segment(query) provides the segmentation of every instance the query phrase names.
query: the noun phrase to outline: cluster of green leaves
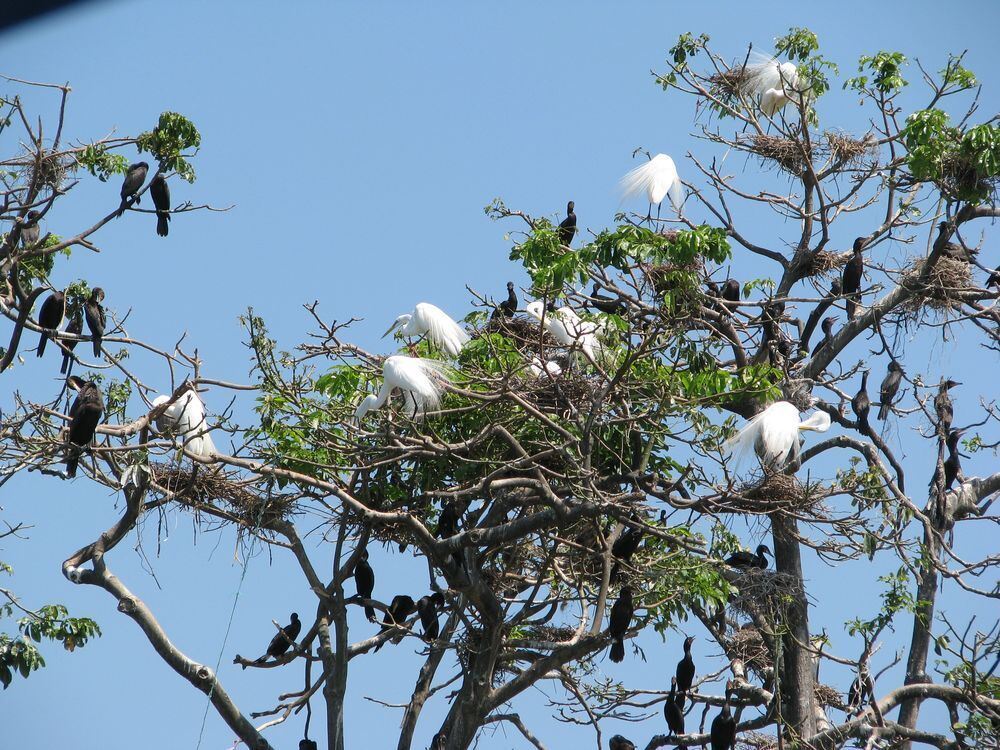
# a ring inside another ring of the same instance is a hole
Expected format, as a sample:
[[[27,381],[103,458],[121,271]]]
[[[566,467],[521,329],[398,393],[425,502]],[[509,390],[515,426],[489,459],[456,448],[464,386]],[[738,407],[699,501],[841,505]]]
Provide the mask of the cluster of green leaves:
[[[185,151],[199,148],[201,141],[200,133],[191,121],[178,113],[167,111],[160,114],[157,126],[151,131],[146,131],[138,136],[136,144],[139,150],[151,153],[159,162],[163,171],[174,171],[183,179],[190,183],[195,181],[195,171],[185,157]]]
[[[873,55],[865,55],[859,58],[858,70],[861,75],[848,79],[844,84],[844,88],[862,92],[869,90],[869,85],[883,96],[889,96],[895,94],[909,83],[902,77],[902,69],[907,63],[906,57],[898,51],[881,51]]]
[[[916,607],[916,602],[910,590],[912,582],[906,568],[901,567],[896,572],[880,576],[878,580],[886,586],[881,595],[881,608],[875,616],[869,619],[856,618],[844,623],[848,633],[852,637],[859,635],[869,642],[887,627],[891,628],[895,615],[901,612],[913,612]]]
[[[93,144],[85,147],[75,154],[77,168],[85,168],[92,175],[97,177],[100,181],[105,182],[113,175],[126,173],[129,163],[125,156],[110,151],[107,146],[100,144]]]
[[[947,113],[937,108],[917,111],[909,116],[902,132],[903,142],[907,150],[907,163],[913,179],[934,182],[948,198],[976,203],[989,199],[996,189],[996,182],[1000,174],[1000,127],[990,122],[964,130],[951,125]]]
[[[775,48],[778,54],[787,56],[789,60],[795,62],[799,81],[797,87],[801,91],[810,105],[827,92],[830,88],[829,76],[839,73],[837,65],[818,54],[820,46],[817,34],[805,28],[792,27],[787,34],[776,39]],[[812,124],[816,124],[818,119],[812,106],[810,106],[807,115]]]
[[[654,74],[657,83],[665,90],[676,84],[677,72],[685,69],[689,59],[695,57],[706,45],[711,38],[705,33],[696,36],[689,32],[685,32],[679,36],[674,46],[670,48],[669,53],[673,66],[670,72],[665,75]]]
[[[47,282],[55,264],[56,253],[45,253],[26,256],[18,262],[18,281],[24,293],[29,293],[34,287],[37,282]],[[37,251],[56,246],[63,240],[56,234],[49,234],[41,243],[34,248]],[[68,258],[71,254],[71,248],[64,248],[58,253]],[[0,246],[6,242],[7,234],[0,235]]]

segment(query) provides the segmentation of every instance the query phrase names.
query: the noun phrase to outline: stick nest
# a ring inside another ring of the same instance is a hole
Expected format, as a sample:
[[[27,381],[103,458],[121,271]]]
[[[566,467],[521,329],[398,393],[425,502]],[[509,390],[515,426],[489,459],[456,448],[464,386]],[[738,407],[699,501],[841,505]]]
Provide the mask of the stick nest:
[[[810,254],[806,261],[805,270],[805,276],[811,277],[816,276],[822,277],[831,275],[835,271],[839,272],[842,267],[846,264],[851,255],[850,253],[838,253],[821,250],[815,253]]]
[[[548,332],[541,328],[540,324],[534,318],[518,315],[508,318],[501,314],[496,317],[490,319],[487,323],[474,337],[480,337],[486,334],[497,333],[509,338],[520,351],[529,351],[533,353],[538,351],[540,342],[548,349],[558,347],[558,343]]]
[[[559,377],[552,377],[545,373],[536,378],[528,379],[523,395],[527,401],[543,411],[563,413],[578,410],[582,407],[589,407],[598,389],[593,380],[572,371],[564,371]]]
[[[728,654],[743,661],[747,668],[753,671],[759,677],[772,668],[773,660],[770,652],[762,636],[756,627],[748,625],[736,630],[726,644]]]
[[[774,161],[781,169],[795,176],[802,175],[806,161],[802,145],[794,140],[763,134],[759,134],[752,137],[750,143],[750,150],[764,160]]]
[[[915,260],[910,271],[902,282],[915,294],[902,306],[906,312],[917,312],[920,308],[925,306],[937,311],[959,310],[962,305],[960,294],[972,286],[972,275],[970,263],[942,255],[931,269],[926,281],[920,281],[919,276],[920,268],[924,262],[922,258]]]
[[[877,143],[874,137],[870,134],[861,139],[857,139],[843,133],[828,131],[824,134],[827,149],[833,159],[845,166],[858,164],[868,157],[873,156],[877,148]]]
[[[741,65],[717,73],[709,77],[710,87],[710,93],[724,101],[728,101],[738,98],[746,86],[748,75],[746,68]]]
[[[731,598],[729,604],[732,609],[750,618],[754,613],[767,617],[773,623],[783,622],[787,603],[805,594],[798,581],[791,575],[754,568],[745,569],[732,583],[740,592]]]

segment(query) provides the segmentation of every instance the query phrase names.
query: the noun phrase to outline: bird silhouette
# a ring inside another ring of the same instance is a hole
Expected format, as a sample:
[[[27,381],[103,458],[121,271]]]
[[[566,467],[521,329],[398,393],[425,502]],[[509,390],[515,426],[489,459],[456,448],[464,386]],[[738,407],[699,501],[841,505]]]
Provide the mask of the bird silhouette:
[[[889,362],[887,374],[880,385],[880,406],[878,414],[878,419],[884,421],[887,417],[893,401],[900,387],[903,375],[902,369],[897,360],[893,359]]]

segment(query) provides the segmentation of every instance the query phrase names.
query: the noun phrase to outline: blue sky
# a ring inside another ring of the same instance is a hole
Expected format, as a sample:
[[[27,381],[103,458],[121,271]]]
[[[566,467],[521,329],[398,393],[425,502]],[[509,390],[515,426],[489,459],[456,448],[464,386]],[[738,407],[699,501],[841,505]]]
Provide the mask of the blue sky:
[[[637,145],[675,155],[685,176],[683,154],[710,150],[689,134],[698,128],[689,99],[661,93],[650,79],[679,33],[706,31],[717,51],[736,58],[750,42],[763,51],[791,25],[808,26],[820,34],[823,51],[851,75],[859,53],[897,48],[939,69],[947,52],[968,49],[967,65],[986,80],[980,111],[997,112],[996,4],[978,1],[945,18],[941,3],[910,2],[904,16],[885,3],[666,3],[422,4],[380,3],[148,2],[97,2],[5,33],[0,73],[73,86],[66,134],[81,141],[145,130],[168,108],[189,115],[204,136],[194,186],[172,181],[174,199],[234,207],[226,213],[192,213],[175,217],[167,241],[155,236],[153,217],[133,215],[109,225],[97,238],[101,254],[80,251],[54,275],[57,283],[82,277],[108,290],[107,304],[128,317],[128,330],[168,349],[184,330],[215,378],[246,382],[250,367],[237,318],[251,304],[285,348],[301,341],[311,322],[301,305],[318,299],[326,318],[361,317],[354,339],[375,351],[387,350],[377,338],[394,317],[426,299],[461,317],[470,307],[465,285],[499,297],[506,281],[525,278],[508,260],[507,226],[487,220],[482,209],[496,196],[530,213],[554,215],[572,198],[582,227],[606,227],[619,206],[615,187]],[[13,746],[195,748],[205,701],[161,662],[132,623],[116,613],[111,599],[98,590],[72,588],[58,572],[62,559],[111,524],[122,500],[87,483],[25,476],[3,486],[3,517],[31,522],[30,543],[4,540],[0,557],[15,566],[14,586],[30,605],[57,600],[99,620],[106,635],[71,657],[48,647],[49,668],[0,694],[5,739]],[[151,519],[112,555],[111,566],[153,609],[177,644],[194,659],[215,664],[241,574],[231,533],[196,532],[187,516],[170,512]],[[230,664],[234,653],[257,654],[292,609],[309,618],[314,601],[288,560],[263,554],[253,557],[221,663],[225,686],[246,712],[268,708],[277,694],[301,688],[299,668],[242,672]],[[390,747],[400,714],[361,697],[399,703],[408,698],[419,662],[409,641],[354,666],[347,716],[348,746]],[[959,370],[971,406],[974,394],[992,394],[980,366],[994,359],[970,346],[913,334],[906,360],[933,380]],[[844,600],[875,595],[866,564],[834,571],[808,557],[808,573],[817,589],[813,623],[835,630],[848,615]],[[86,179],[49,214],[49,230],[69,235],[117,204],[118,184]],[[647,663],[631,656],[611,674],[650,688],[663,687],[680,655],[680,635],[671,634],[664,648],[655,636],[643,637]],[[55,359],[33,360],[6,377],[0,407],[7,409],[14,386],[36,400],[50,399],[58,387]],[[516,706],[550,748],[591,741],[589,732],[543,721],[545,696],[533,690]],[[427,587],[418,567],[399,555],[378,561],[378,594]],[[862,133],[866,123],[853,98],[837,90],[819,107],[825,125]],[[201,747],[219,750],[232,744],[231,732],[210,712]],[[744,184],[782,184],[740,157],[727,163]],[[276,747],[294,747],[303,723],[300,715],[268,735]],[[748,215],[751,231],[794,236],[795,227]],[[606,726],[640,740],[663,731],[661,717],[641,727]],[[771,272],[738,253],[732,270],[745,278]],[[523,747],[521,738],[501,734],[483,740],[483,748]],[[165,391],[166,374],[137,356],[136,367]],[[21,93],[49,115],[55,103],[50,94]],[[699,665],[718,664],[703,638],[695,647]],[[955,597],[951,612],[985,611],[984,605]],[[367,636],[371,627],[358,619],[351,639]],[[223,407],[229,396],[208,394],[209,407]],[[432,720],[417,733],[424,744],[436,728]],[[966,467],[982,475],[989,465],[981,458]],[[914,441],[904,434],[891,436],[907,451]],[[921,445],[908,464],[928,460]],[[854,234],[844,234],[835,247],[848,248]],[[883,657],[901,645],[891,638]]]

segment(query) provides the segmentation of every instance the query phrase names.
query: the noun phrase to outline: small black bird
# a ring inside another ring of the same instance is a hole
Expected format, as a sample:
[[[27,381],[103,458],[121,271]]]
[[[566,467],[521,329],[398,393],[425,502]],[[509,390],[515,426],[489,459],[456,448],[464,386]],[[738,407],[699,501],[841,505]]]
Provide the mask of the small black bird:
[[[575,205],[574,201],[569,201],[567,205],[567,216],[559,225],[559,233],[560,243],[566,246],[570,246],[577,230],[577,218],[574,212]]]
[[[69,447],[66,462],[66,473],[69,478],[75,477],[82,449],[91,444],[104,411],[103,395],[97,385],[92,381],[85,381],[77,376],[71,376],[67,381],[68,386],[78,392],[69,412],[70,420],[68,434]]]
[[[612,662],[619,663],[623,661],[625,656],[624,643],[624,637],[628,630],[634,613],[634,607],[631,589],[627,585],[621,589],[619,597],[611,609],[608,632],[614,638],[610,651],[610,658]]]
[[[739,569],[754,568],[765,569],[769,566],[765,555],[772,555],[767,545],[759,544],[755,554],[744,550],[737,551],[729,556],[725,561],[728,566]]]
[[[685,638],[683,645],[684,652],[684,656],[678,663],[676,669],[676,677],[677,685],[682,693],[690,691],[693,681],[695,673],[695,665],[691,653],[691,646],[694,640],[693,635]]]
[[[297,613],[292,612],[290,616],[290,620],[289,624],[283,627],[271,640],[264,655],[255,660],[253,664],[260,664],[266,662],[268,657],[277,658],[284,655],[294,644],[301,630],[301,622]]]
[[[848,320],[853,319],[860,296],[859,292],[864,270],[864,262],[862,252],[865,245],[865,238],[860,237],[855,240],[853,248],[853,255],[844,268],[842,275],[842,293],[847,296],[846,305]]]
[[[630,740],[620,735],[615,735],[610,738],[609,745],[609,750],[636,750],[635,744]]]
[[[498,309],[505,317],[510,318],[514,316],[518,306],[518,297],[516,296],[514,282],[507,282],[507,290],[508,294],[507,299],[499,304]]]
[[[615,582],[618,580],[620,572],[620,563],[629,563],[632,557],[639,547],[641,543],[644,531],[640,528],[627,527],[615,542],[612,548],[612,554],[616,559],[610,574],[610,581]]]
[[[599,285],[595,283],[590,296],[593,301],[587,303],[602,312],[622,316],[627,312],[627,306],[622,300],[610,298],[599,293]]]
[[[456,503],[452,500],[445,503],[442,508],[438,521],[436,532],[436,536],[440,539],[444,539],[453,536],[459,532],[459,526],[460,514]]]
[[[129,204],[129,200],[134,197],[136,206],[141,202],[140,196],[138,194],[146,178],[148,171],[148,164],[145,162],[140,162],[129,166],[124,179],[120,193],[121,199],[121,203],[117,213],[117,217],[121,217]]]
[[[40,240],[40,228],[38,222],[40,214],[37,210],[31,210],[27,212],[25,220],[21,226],[21,232],[20,236],[22,244],[24,248],[29,248],[35,245]]]
[[[815,356],[833,337],[833,327],[836,322],[836,317],[827,317],[822,320],[821,327],[824,335],[815,345],[812,352],[812,356]]]
[[[950,379],[948,379],[940,383],[938,392],[934,399],[934,407],[938,418],[940,431],[942,435],[947,435],[952,423],[954,415],[953,403],[948,392],[951,388],[962,384]]]
[[[62,375],[67,373],[72,359],[72,353],[79,342],[74,340],[67,340],[62,343],[69,351],[63,351],[63,359],[60,371]],[[82,315],[82,311],[78,308],[64,332],[77,335],[82,333],[83,322]]]
[[[724,705],[721,711],[712,722],[710,732],[711,750],[732,750],[735,744],[736,730],[736,722],[730,711],[730,692],[733,684],[727,682]]]
[[[444,604],[444,596],[439,592],[435,592],[433,595],[421,597],[416,603],[416,608],[421,624],[423,631],[423,639],[427,642],[431,642],[435,640],[439,637],[440,631],[438,617],[438,613]]]
[[[170,196],[168,183],[162,173],[157,173],[150,184],[149,192],[156,210],[157,220],[157,234],[164,237],[168,235],[169,231],[170,211]]]
[[[415,602],[409,595],[395,595],[391,602],[386,617],[383,621],[383,625],[379,633],[383,633],[395,627],[404,625],[406,620],[415,611]],[[376,646],[374,650],[378,651],[384,643],[384,641]]]
[[[103,289],[96,287],[91,292],[90,296],[84,306],[84,310],[87,326],[92,336],[94,356],[99,358],[101,354],[102,339],[106,326],[106,313],[101,303],[105,297]]]
[[[852,408],[854,413],[857,418],[859,426],[864,430],[870,429],[868,420],[871,406],[870,398],[867,392],[867,383],[869,372],[867,369],[862,372],[862,380],[860,388],[851,401]]]
[[[42,357],[49,337],[47,330],[56,331],[64,319],[66,304],[65,293],[61,291],[55,291],[44,301],[40,309],[38,319],[39,326],[45,329],[40,334],[39,342],[36,351],[38,357]]]
[[[361,554],[354,568],[354,578],[358,597],[362,599],[368,600],[372,599],[375,583],[375,574],[373,569],[368,561],[369,553],[365,549]],[[371,622],[375,622],[376,618],[376,613],[373,607],[369,605],[365,605],[364,610],[366,618]]]
[[[950,431],[946,442],[949,455],[943,463],[945,484],[944,489],[947,492],[961,472],[960,457],[960,453],[958,449],[958,443],[964,431],[954,429]]]
[[[736,303],[740,301],[740,284],[738,280],[730,278],[725,283],[722,289],[721,296],[725,301]]]
[[[900,387],[903,374],[902,368],[897,361],[893,359],[889,362],[887,374],[880,387],[880,408],[878,414],[878,419],[884,421],[887,417],[893,401]]]
[[[664,714],[667,725],[672,735],[676,736],[684,734],[684,717],[683,708],[684,694],[682,690],[678,695],[677,686],[677,677],[671,678],[671,688],[664,706]],[[680,705],[678,702],[678,696],[680,700]]]

